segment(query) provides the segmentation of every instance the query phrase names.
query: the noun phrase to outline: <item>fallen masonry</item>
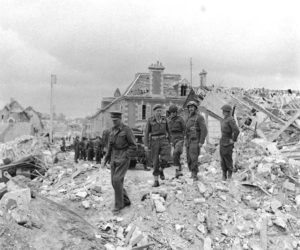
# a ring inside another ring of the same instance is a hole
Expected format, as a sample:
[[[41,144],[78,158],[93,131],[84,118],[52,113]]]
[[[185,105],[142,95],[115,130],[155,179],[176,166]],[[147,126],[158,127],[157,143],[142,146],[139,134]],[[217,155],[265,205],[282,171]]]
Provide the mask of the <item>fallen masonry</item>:
[[[159,188],[152,188],[153,177],[151,171],[129,170],[125,180],[125,185],[132,203],[116,215],[111,212],[114,200],[110,179],[110,170],[92,162],[81,161],[74,165],[74,152],[59,152],[59,145],[47,146],[34,137],[19,138],[13,142],[1,145],[2,155],[0,191],[0,249],[42,249],[110,249],[114,250],[155,249],[230,249],[234,250],[247,249],[300,249],[300,183],[299,140],[300,136],[295,112],[289,112],[283,109],[277,115],[274,111],[275,104],[253,97],[244,98],[237,93],[233,98],[227,94],[236,105],[236,113],[242,131],[234,151],[235,172],[231,181],[222,182],[217,143],[207,143],[199,159],[200,165],[199,182],[191,180],[184,153],[182,156],[183,176],[175,179],[175,166],[165,169],[166,179],[160,182]],[[252,107],[263,113],[265,121],[257,124],[244,125],[244,120],[250,116]],[[276,139],[269,135],[281,132]],[[288,127],[286,123],[295,119]]]

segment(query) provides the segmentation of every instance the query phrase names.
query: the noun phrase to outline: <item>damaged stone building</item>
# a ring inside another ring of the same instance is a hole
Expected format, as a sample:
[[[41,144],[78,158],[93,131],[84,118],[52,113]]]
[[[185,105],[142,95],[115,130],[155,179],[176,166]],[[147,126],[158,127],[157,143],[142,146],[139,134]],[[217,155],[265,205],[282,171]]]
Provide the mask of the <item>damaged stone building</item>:
[[[102,135],[103,130],[111,127],[112,125],[109,112],[113,110],[119,110],[123,112],[123,122],[133,128],[138,128],[143,129],[147,120],[152,114],[152,109],[155,104],[161,104],[168,108],[172,103],[182,107],[191,89],[189,81],[182,78],[180,74],[169,74],[164,72],[165,68],[160,61],[156,63],[152,64],[148,67],[149,71],[148,73],[136,73],[133,81],[127,88],[123,94],[120,93],[119,89],[115,90],[114,97],[106,97],[102,99],[101,108],[98,112],[90,118],[87,130],[87,134],[91,134],[93,136],[98,135]]]
[[[41,114],[36,111],[31,107],[27,107],[25,110],[15,99],[11,98],[10,102],[6,105],[0,111],[0,141],[3,142],[10,140],[22,135],[32,135],[37,134],[42,131],[43,127],[41,120]]]

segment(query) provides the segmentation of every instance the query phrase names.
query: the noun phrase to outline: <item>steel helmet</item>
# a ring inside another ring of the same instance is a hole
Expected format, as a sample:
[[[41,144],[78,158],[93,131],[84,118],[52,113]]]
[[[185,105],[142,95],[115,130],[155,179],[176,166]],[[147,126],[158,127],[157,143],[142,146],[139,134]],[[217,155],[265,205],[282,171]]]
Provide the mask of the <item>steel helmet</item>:
[[[173,112],[177,112],[178,111],[178,107],[175,105],[171,105],[169,108],[169,112],[172,113]]]
[[[226,104],[224,105],[220,108],[224,111],[231,112],[232,111],[232,107],[230,105]]]
[[[189,107],[190,106],[194,106],[197,110],[198,106],[197,103],[194,101],[189,101],[187,105],[188,109]]]

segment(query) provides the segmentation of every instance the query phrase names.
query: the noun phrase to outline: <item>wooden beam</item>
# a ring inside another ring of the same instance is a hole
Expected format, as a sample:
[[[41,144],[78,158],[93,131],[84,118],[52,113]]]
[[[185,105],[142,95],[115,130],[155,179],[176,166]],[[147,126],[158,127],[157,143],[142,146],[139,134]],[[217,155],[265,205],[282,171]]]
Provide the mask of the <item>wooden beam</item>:
[[[300,109],[296,114],[281,127],[279,131],[274,134],[274,135],[270,137],[270,141],[272,141],[272,142],[278,138],[281,133],[282,133],[300,116]]]
[[[275,120],[276,121],[282,124],[285,124],[285,121],[284,121],[278,117],[276,116],[272,113],[268,111],[264,108],[258,104],[256,103],[248,97],[246,96],[244,96],[243,99],[250,103],[254,108],[264,113],[268,116]]]

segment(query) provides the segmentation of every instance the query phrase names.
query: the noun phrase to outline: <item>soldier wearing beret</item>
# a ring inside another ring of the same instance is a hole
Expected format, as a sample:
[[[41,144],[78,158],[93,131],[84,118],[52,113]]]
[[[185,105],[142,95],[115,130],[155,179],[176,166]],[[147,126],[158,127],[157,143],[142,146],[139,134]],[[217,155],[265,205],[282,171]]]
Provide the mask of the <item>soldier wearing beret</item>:
[[[113,212],[118,212],[125,207],[130,205],[131,203],[126,191],[123,186],[124,184],[124,179],[130,163],[130,157],[136,149],[136,141],[132,131],[129,127],[123,124],[121,120],[122,114],[123,113],[115,111],[111,113],[111,118],[113,122],[113,126],[110,133],[109,139],[108,150],[106,154],[103,162],[102,167],[110,160],[111,173],[111,180],[115,193],[115,203],[114,207]]]
[[[153,108],[154,115],[148,119],[145,130],[145,146],[146,152],[150,146],[151,148],[151,157],[152,157],[154,172],[153,170],[154,182],[153,187],[159,187],[158,175],[163,181],[165,178],[163,171],[164,168],[167,167],[170,156],[170,141],[171,137],[169,129],[167,120],[165,116],[162,116],[162,112],[163,106],[157,103]],[[151,145],[148,144],[151,138]]]
[[[222,135],[220,141],[220,150],[221,166],[223,174],[222,180],[223,178],[224,182],[227,179],[231,179],[233,170],[233,163],[232,156],[234,145],[234,141],[235,143],[237,139],[239,134],[239,129],[234,119],[231,114],[232,110],[231,106],[227,104],[223,106],[222,105],[223,114],[224,118],[221,123],[221,133]]]
[[[190,101],[187,106],[189,112],[189,116],[186,123],[186,151],[189,170],[191,171],[193,180],[195,181],[199,180],[197,175],[199,170],[198,167],[198,158],[200,154],[200,150],[204,143],[207,135],[207,129],[205,121],[203,116],[197,113],[198,106],[196,102]]]
[[[182,172],[182,167],[180,161],[180,157],[183,151],[184,138],[185,128],[185,123],[182,117],[177,114],[178,110],[177,106],[172,104],[169,108],[169,115],[170,113],[169,120],[169,127],[171,134],[172,141],[170,145],[174,148],[173,153],[173,163],[175,167],[176,165],[176,170],[175,177],[178,178],[183,175]]]

